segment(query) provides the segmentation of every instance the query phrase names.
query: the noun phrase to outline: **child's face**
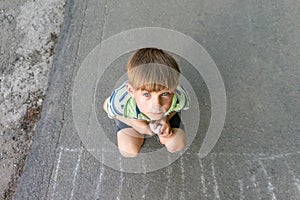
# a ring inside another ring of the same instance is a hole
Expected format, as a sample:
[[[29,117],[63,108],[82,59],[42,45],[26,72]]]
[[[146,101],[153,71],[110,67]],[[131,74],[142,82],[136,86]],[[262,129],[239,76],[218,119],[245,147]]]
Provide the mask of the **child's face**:
[[[143,90],[138,89],[140,90],[134,90],[132,93],[133,98],[136,100],[137,105],[141,112],[148,116],[151,120],[157,120],[162,118],[164,114],[168,111],[171,105],[174,93],[174,92],[168,89],[163,90],[158,92],[150,92]]]

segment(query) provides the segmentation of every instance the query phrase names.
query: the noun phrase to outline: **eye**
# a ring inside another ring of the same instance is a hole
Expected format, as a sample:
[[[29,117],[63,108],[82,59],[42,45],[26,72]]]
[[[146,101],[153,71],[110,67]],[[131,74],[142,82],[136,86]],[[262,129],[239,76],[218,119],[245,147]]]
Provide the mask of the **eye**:
[[[163,96],[169,96],[171,94],[168,92],[164,92],[160,95]]]
[[[147,92],[146,92],[144,93],[143,94],[144,97],[149,97],[151,95]]]

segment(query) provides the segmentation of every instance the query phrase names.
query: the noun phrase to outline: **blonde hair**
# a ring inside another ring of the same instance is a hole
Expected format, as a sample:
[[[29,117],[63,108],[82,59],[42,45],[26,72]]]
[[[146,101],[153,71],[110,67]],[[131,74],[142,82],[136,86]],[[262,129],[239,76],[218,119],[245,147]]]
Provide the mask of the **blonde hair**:
[[[160,49],[154,48],[144,48],[136,51],[131,57],[128,62],[126,70],[129,81],[133,88],[138,90],[138,89],[150,91],[150,92],[155,91],[155,92],[167,89],[175,90],[178,84],[179,77],[180,71],[179,67],[175,59],[171,55],[164,51]]]

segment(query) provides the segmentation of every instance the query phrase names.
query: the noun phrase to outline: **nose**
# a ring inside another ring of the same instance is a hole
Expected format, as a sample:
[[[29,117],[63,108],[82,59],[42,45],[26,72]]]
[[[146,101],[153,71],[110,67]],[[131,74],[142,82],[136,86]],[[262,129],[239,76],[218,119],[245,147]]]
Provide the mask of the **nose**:
[[[152,99],[151,103],[153,108],[160,108],[161,104],[160,99],[158,96],[154,96]]]

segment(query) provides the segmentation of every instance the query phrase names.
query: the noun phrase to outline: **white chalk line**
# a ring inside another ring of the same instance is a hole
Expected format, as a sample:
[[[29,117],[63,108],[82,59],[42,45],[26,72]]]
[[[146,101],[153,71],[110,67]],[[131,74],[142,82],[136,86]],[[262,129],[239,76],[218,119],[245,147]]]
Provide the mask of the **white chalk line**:
[[[144,158],[142,160],[143,174],[142,174],[144,182],[143,180],[143,184],[144,183],[147,181],[146,172],[147,172],[145,163]],[[141,196],[142,194],[141,198],[143,199],[146,199],[146,192],[148,188],[149,184],[148,182],[145,186],[144,184],[142,189]]]
[[[142,191],[142,199],[145,199],[146,197],[146,191],[148,190],[149,184],[148,182],[147,184],[143,186]]]
[[[295,151],[297,152],[293,152],[282,154],[278,154],[266,156],[267,155],[259,157],[258,159],[261,160],[272,160],[279,159],[283,159],[287,157],[300,154],[300,151]]]
[[[241,153],[210,153],[211,157],[218,156],[242,156],[255,158],[258,161],[262,168],[262,170],[268,181],[268,190],[273,200],[277,198],[276,197],[274,191],[274,187],[271,182],[271,177],[269,177],[267,171],[264,167],[263,163],[260,161],[266,160],[285,159],[290,156],[300,154],[300,150],[295,152],[291,152],[287,153],[270,155],[271,154],[263,154]],[[57,184],[58,173],[60,169],[60,165],[63,152],[79,152],[79,154],[76,166],[74,173],[73,183],[73,188],[71,194],[71,199],[73,196],[75,183],[78,169],[80,161],[81,155],[83,148],[74,148],[60,147],[60,151],[57,158],[56,163],[55,171],[53,179],[53,185],[52,189],[53,191],[51,195],[51,200],[53,200]],[[218,185],[216,177],[215,172],[214,162],[212,160],[212,171],[214,186],[214,190],[216,197],[216,199],[220,199],[219,191]],[[202,171],[201,176],[202,191],[204,195],[207,195],[207,190],[205,181],[204,172],[203,166],[201,160],[199,159],[201,171]],[[293,181],[299,192],[300,192],[300,180],[295,176],[294,172],[290,169],[288,165],[286,165],[290,173],[293,177]],[[256,180],[254,173],[250,178],[250,180],[255,188],[259,189],[256,182]],[[123,189],[124,176],[121,172],[120,179],[120,189]],[[98,191],[103,174],[100,173],[99,177],[99,181],[96,190]],[[90,149],[87,151],[96,152],[105,152],[98,149]],[[165,198],[169,196],[167,189]],[[184,194],[181,191],[181,198]],[[120,193],[117,198],[118,200],[120,197]],[[181,177],[183,181],[186,178]],[[245,196],[241,196],[242,200]],[[240,186],[240,179],[239,184]]]
[[[251,176],[249,177],[250,181],[254,187],[255,193],[256,191],[258,196],[255,197],[259,199],[257,200],[261,200],[262,199],[261,194],[261,188],[259,184],[259,181],[258,183],[256,179],[256,175],[255,173],[251,173]],[[249,166],[253,166],[253,164],[254,163],[250,162],[250,160],[246,159],[245,162],[246,160],[246,164],[247,162]]]
[[[258,195],[258,200],[261,200],[262,199],[260,193],[260,189],[259,184],[256,180],[256,175],[254,174],[252,174],[251,178],[250,176],[250,181],[254,187],[256,191],[259,196]]]
[[[266,169],[265,169],[264,165],[261,160],[257,160],[257,161],[261,167],[263,172],[267,179],[268,183],[268,191],[271,196],[272,200],[276,200],[277,199],[274,192],[274,187],[272,183],[271,182],[271,178],[268,174]]]
[[[166,194],[165,192],[164,200],[168,200],[170,199],[169,194],[169,190],[171,182],[171,175],[173,170],[172,165],[168,165],[166,169],[167,173],[166,178],[167,176],[167,183],[165,188]],[[170,164],[171,159],[170,156],[168,156],[168,161]]]
[[[63,148],[60,148],[59,154],[57,160],[56,159],[56,164],[54,176],[52,180],[53,181],[53,185],[52,190],[53,190],[51,194],[51,198],[49,199],[53,200],[54,199],[54,195],[56,190],[57,183],[58,173],[60,165],[61,159],[63,152]]]
[[[199,158],[200,167],[201,171],[201,176],[200,174],[201,181],[202,189],[204,196],[207,196],[207,190],[205,180],[204,172],[204,168],[200,157]]]
[[[173,170],[171,166],[168,166],[167,169],[167,182],[165,190],[166,191],[165,195],[164,200],[166,200],[170,199],[169,195],[169,191],[171,180],[171,175]]]
[[[294,152],[290,152],[279,154],[270,154],[256,153],[258,154],[252,153],[229,153],[217,152],[219,153],[213,152],[208,154],[208,156],[230,156],[241,156],[250,157],[254,157],[260,160],[273,160],[279,158],[283,158],[294,155],[300,154],[300,151],[296,151]],[[86,150],[90,152],[107,153],[111,153],[111,151],[107,151],[99,149],[88,149]],[[73,148],[75,149],[65,147],[61,147],[64,151],[77,152],[79,152],[81,148]],[[195,154],[199,156],[199,153],[186,153],[189,154]]]
[[[284,163],[288,171],[292,177],[294,184],[298,190],[298,193],[300,197],[300,181],[296,176],[294,172],[289,165],[287,161],[288,160],[284,160]]]
[[[261,200],[262,199],[261,194],[261,188],[259,183],[256,179],[256,174],[252,172],[250,177],[249,178],[251,184],[253,185],[255,192],[257,192],[257,197],[256,195],[257,200]],[[253,166],[253,159],[245,159],[245,163],[246,162],[248,166]],[[256,160],[255,158],[254,160]]]
[[[215,199],[220,200],[220,197],[218,184],[215,172],[214,160],[214,156],[212,156],[211,160],[211,164],[212,174],[214,186]]]
[[[244,192],[244,183],[242,178],[241,180],[239,176],[238,178],[240,179],[238,179],[239,191],[240,200],[241,200],[245,199]],[[234,159],[231,159],[230,161],[232,165],[233,171],[237,172],[238,171],[234,161]]]
[[[254,158],[261,160],[271,160],[283,158],[291,156],[300,154],[300,151],[295,151],[297,152],[293,152],[278,154],[264,154],[260,153],[256,154],[252,153],[225,153],[221,152],[215,153],[211,153],[207,156],[211,155],[212,156],[226,156],[231,157],[238,156],[242,156]],[[199,153],[198,154],[199,156]]]
[[[77,148],[73,149],[65,147],[59,147],[64,150],[62,151],[72,152],[76,152],[74,153],[78,152],[77,153],[81,151],[83,149],[81,148]]]
[[[75,187],[76,181],[77,176],[79,167],[80,166],[81,158],[83,150],[83,148],[80,148],[80,149],[77,160],[75,170],[73,172],[72,188],[71,192],[70,197],[69,199],[71,200],[73,199]]]
[[[256,179],[256,178],[255,174],[252,174],[252,176],[250,178],[251,183],[253,184],[254,188],[257,188]]]
[[[181,185],[182,185],[180,193],[180,198],[178,199],[182,200],[185,200],[185,172],[183,160],[183,156],[181,156],[180,161],[181,177]]]
[[[120,157],[120,165],[119,163],[120,167],[120,182],[118,196],[115,198],[118,200],[120,200],[120,197],[122,193],[124,181],[125,178],[124,177],[123,169],[122,164],[122,157]]]
[[[245,199],[244,192],[244,185],[243,180],[239,179],[238,181],[239,185],[240,195],[240,200],[244,200]]]
[[[104,163],[101,163],[101,167],[99,177],[97,183],[96,189],[94,197],[96,198],[94,199],[98,199],[99,198],[99,194],[100,186],[101,185],[103,180],[103,176],[105,172],[105,168],[103,164]],[[103,153],[102,155],[102,160],[103,158]]]

